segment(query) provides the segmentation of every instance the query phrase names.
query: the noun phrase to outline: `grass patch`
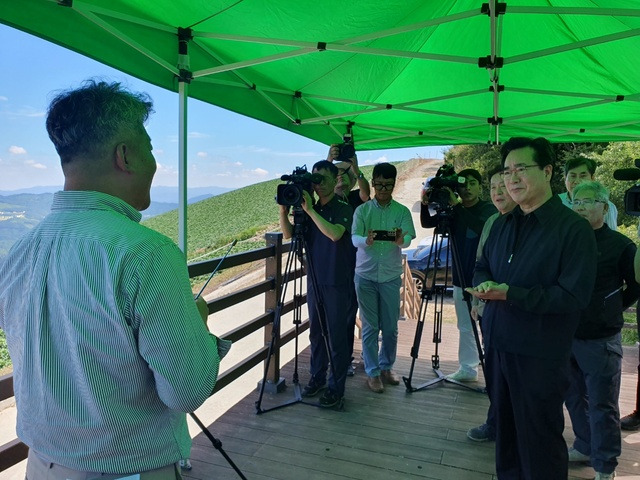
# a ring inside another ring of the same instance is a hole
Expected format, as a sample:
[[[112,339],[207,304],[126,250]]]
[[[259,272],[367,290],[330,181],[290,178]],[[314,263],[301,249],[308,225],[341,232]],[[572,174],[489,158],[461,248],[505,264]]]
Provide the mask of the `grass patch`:
[[[622,328],[622,344],[628,346],[634,346],[639,340],[637,328]],[[635,325],[637,320],[636,319],[636,313],[624,312],[623,315],[625,324],[631,324]]]
[[[0,330],[0,375],[3,375],[7,373],[11,366],[11,360],[8,352],[5,334],[3,330]]]

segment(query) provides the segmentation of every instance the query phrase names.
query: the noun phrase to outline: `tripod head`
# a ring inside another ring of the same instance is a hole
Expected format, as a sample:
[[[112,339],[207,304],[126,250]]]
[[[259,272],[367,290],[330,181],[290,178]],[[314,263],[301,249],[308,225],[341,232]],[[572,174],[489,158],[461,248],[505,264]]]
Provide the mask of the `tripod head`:
[[[453,207],[449,205],[443,206],[438,204],[436,207],[436,215],[435,215],[437,222],[434,232],[436,233],[445,234],[447,237],[452,228],[453,224]]]

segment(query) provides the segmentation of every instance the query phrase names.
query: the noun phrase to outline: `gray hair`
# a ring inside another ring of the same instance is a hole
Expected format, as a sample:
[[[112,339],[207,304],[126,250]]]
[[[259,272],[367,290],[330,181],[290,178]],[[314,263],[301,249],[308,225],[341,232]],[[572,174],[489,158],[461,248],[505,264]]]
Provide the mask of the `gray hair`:
[[[590,182],[579,183],[574,189],[572,193],[574,199],[577,195],[577,194],[583,191],[592,192],[594,193],[594,199],[603,202],[607,204],[609,200],[609,191],[600,183],[596,181],[588,181]]]
[[[134,93],[123,88],[119,82],[109,83],[102,81],[86,80],[80,88],[62,92],[53,99],[48,109],[46,124],[47,131],[61,159],[63,165],[80,156],[98,154],[116,135],[124,130],[136,131],[140,129],[153,111],[152,99],[145,93]]]

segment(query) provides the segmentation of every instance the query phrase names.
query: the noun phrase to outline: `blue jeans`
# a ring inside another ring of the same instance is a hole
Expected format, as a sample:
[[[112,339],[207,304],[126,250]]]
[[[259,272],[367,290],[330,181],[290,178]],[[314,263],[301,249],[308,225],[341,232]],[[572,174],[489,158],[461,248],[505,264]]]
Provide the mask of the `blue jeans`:
[[[398,327],[397,323],[399,318],[401,277],[382,283],[371,281],[355,275],[355,282],[362,325],[362,347],[365,371],[369,377],[379,376],[381,370],[391,370],[395,362],[397,346]],[[378,335],[382,332],[382,342],[379,349]]]
[[[596,472],[612,473],[617,465],[617,458],[621,452],[621,440],[618,403],[621,379],[622,350],[620,332],[612,337],[590,340],[573,339],[570,378],[571,383],[565,399],[566,405],[571,418],[575,437],[574,448],[580,452],[591,457],[591,464]]]

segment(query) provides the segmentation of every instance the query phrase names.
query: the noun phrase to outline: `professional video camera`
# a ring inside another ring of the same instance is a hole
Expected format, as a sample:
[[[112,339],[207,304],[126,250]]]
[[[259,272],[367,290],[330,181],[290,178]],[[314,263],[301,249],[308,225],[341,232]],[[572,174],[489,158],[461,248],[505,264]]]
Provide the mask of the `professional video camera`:
[[[453,165],[449,164],[443,164],[438,170],[435,176],[427,181],[427,191],[429,203],[435,206],[437,210],[443,210],[449,208],[450,198],[450,192],[444,188],[447,187],[455,192],[457,188],[465,184],[466,178],[456,174]]]
[[[318,184],[322,182],[323,178],[321,174],[308,172],[306,166],[296,167],[291,175],[285,175],[281,176],[281,180],[288,183],[278,185],[276,199],[277,203],[284,206],[290,206],[297,207],[301,206],[303,199],[303,192],[305,190],[311,193],[313,184]]]
[[[625,193],[624,200],[625,213],[632,216],[640,216],[640,185],[636,184],[628,189]],[[614,179],[624,181],[635,181],[640,179],[640,159],[635,159],[635,164],[637,168],[624,168],[615,170],[613,174]]]
[[[334,162],[350,162],[355,155],[355,148],[352,134],[348,131],[343,137],[343,143],[338,145],[339,153]]]

